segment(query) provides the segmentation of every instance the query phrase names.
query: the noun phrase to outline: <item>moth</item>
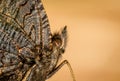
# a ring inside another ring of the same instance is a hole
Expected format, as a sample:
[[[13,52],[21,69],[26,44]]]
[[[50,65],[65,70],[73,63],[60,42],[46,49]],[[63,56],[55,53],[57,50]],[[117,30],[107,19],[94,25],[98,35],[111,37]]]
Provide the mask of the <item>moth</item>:
[[[67,27],[65,26],[60,32],[54,33],[52,34],[51,32],[49,23],[48,18],[45,11],[42,3],[41,0],[0,0],[0,81],[44,81],[47,79],[48,79],[54,75],[63,65],[67,64],[70,69],[73,79],[73,81],[75,81],[75,80],[72,69],[68,61],[66,60],[65,60],[59,65],[57,65],[60,57],[65,51],[67,40]]]

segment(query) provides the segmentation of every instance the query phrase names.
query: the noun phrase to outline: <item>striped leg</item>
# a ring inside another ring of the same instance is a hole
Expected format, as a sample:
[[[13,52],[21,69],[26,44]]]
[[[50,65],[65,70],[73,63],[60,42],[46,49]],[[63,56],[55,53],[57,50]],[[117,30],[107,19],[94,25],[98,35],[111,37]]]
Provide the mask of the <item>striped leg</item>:
[[[47,79],[53,76],[56,72],[62,68],[62,65],[63,67],[66,63],[70,71],[73,81],[76,81],[75,78],[72,68],[70,64],[67,60],[64,60],[61,64],[56,67],[47,77]]]

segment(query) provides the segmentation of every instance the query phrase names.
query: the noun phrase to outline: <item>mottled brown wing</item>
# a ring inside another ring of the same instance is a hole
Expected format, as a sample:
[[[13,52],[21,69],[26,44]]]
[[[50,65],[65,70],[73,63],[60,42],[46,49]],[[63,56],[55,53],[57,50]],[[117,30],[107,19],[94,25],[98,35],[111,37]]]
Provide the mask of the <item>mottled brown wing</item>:
[[[16,69],[18,69],[21,65],[21,60],[18,55],[19,53],[19,49],[23,47],[33,48],[34,44],[30,38],[26,36],[25,32],[23,31],[13,18],[9,17],[4,14],[3,15],[0,11],[0,78],[4,77],[4,76],[8,75],[8,76],[14,73]],[[7,77],[3,78],[6,79],[6,78]],[[1,78],[0,80],[1,81]]]
[[[51,34],[49,24],[47,17],[47,16],[44,9],[42,4],[40,0],[1,0],[0,3],[0,11],[1,13],[6,15],[9,16],[14,19],[21,28],[23,31],[24,32],[26,33],[26,36],[28,36],[34,41],[36,45],[40,45],[41,42],[43,47],[46,46],[48,46],[51,41],[50,40]]]
[[[50,42],[51,42],[50,37],[51,39],[51,34],[48,21],[47,16],[45,12],[42,4],[40,0],[0,0],[0,77],[3,77],[3,75],[7,75],[12,74],[12,71],[20,66],[20,60],[18,55],[19,53],[19,49],[25,47],[27,47],[31,49],[35,47],[37,45],[42,47],[43,48],[47,46],[49,46]]]

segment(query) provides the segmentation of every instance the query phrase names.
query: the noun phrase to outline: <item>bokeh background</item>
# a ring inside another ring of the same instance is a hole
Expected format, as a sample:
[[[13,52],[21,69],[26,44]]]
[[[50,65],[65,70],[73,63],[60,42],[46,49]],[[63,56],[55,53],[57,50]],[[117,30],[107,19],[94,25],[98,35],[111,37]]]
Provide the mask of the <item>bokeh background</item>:
[[[76,81],[120,81],[120,0],[42,0],[43,3],[46,11],[48,15],[52,31],[58,31],[63,27],[66,25],[68,26],[68,43],[66,51],[62,59],[67,59],[70,63],[74,71],[75,77],[76,77]],[[69,69],[68,68],[66,64],[62,69],[61,69],[51,78],[46,81],[72,81],[72,80]]]

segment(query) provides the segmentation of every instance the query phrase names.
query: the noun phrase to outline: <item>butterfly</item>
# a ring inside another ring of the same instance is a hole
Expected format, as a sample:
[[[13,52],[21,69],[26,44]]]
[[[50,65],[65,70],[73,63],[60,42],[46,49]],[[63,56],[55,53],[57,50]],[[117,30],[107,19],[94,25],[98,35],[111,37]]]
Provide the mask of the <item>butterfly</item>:
[[[54,33],[52,35],[50,28],[49,21],[45,11],[42,3],[41,0],[0,0],[0,81],[44,81],[47,79],[48,79],[54,75],[63,65],[67,64],[69,67],[73,77],[73,80],[75,81],[71,66],[67,60],[65,60],[59,65],[57,65],[60,58],[65,51],[66,46],[67,42],[67,27],[65,26],[60,32]]]

